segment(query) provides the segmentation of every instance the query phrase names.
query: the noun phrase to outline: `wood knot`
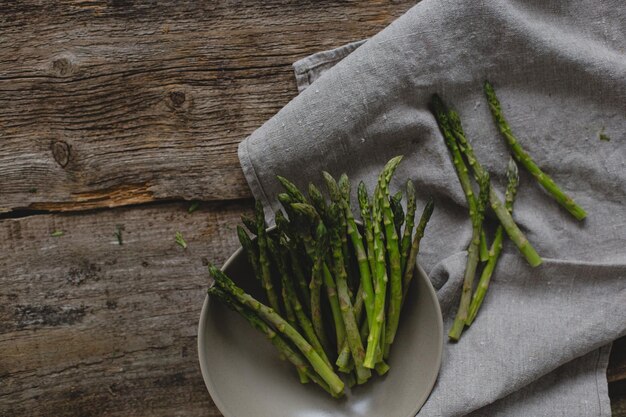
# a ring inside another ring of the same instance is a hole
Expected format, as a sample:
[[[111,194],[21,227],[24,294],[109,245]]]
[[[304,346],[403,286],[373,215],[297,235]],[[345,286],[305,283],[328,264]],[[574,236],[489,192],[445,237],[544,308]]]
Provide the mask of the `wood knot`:
[[[169,93],[169,95],[170,99],[174,107],[180,107],[185,103],[186,99],[185,93],[181,91],[173,91]]]
[[[74,66],[70,60],[66,57],[62,57],[54,60],[52,64],[52,68],[55,74],[62,77],[70,75],[74,72]]]
[[[71,149],[67,143],[63,141],[54,141],[51,146],[51,151],[53,156],[55,160],[60,166],[64,168],[68,165],[70,157]]]
[[[193,98],[188,87],[183,85],[178,85],[171,87],[164,92],[163,101],[167,109],[176,114],[183,117],[192,107],[193,103]]]

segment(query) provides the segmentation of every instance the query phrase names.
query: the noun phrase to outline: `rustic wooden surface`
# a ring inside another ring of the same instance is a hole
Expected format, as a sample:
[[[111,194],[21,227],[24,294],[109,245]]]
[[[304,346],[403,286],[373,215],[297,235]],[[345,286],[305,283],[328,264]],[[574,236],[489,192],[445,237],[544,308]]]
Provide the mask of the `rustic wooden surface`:
[[[294,97],[295,86],[291,64],[308,54],[372,35],[409,8],[412,1],[274,1],[165,2],[157,6],[141,6],[128,1],[43,3],[31,1],[4,4],[0,19],[0,126],[3,145],[0,149],[0,212],[23,208],[54,210],[73,210],[143,203],[161,199],[223,200],[251,197],[235,155],[238,143]]]
[[[290,63],[307,54],[372,35],[413,5],[411,1],[268,1],[170,2],[142,5],[124,1],[93,1],[52,3],[28,1],[3,4],[0,20],[0,211],[0,281],[0,416],[220,416],[203,385],[197,362],[196,327],[207,283],[206,259],[221,263],[237,247],[233,226],[252,204],[236,158],[236,144],[296,95]],[[626,339],[615,343],[608,374],[614,416],[626,417]],[[189,215],[184,199],[205,200],[199,210]],[[174,244],[175,231],[181,231],[189,245],[187,251]],[[114,234],[121,227],[122,246]],[[124,206],[106,211],[103,207]]]
[[[5,242],[0,267],[2,282],[0,298],[0,416],[142,416],[207,416],[220,415],[208,395],[199,371],[196,344],[197,325],[208,282],[206,267],[207,257],[221,264],[235,248],[237,241],[233,228],[250,203],[208,203],[192,214],[187,213],[188,203],[157,204],[148,207],[124,208],[77,215],[40,215],[4,220],[0,225],[0,241]],[[185,251],[174,242],[176,231],[182,233],[189,246]],[[115,235],[118,226],[122,227],[122,246]],[[51,237],[53,231],[64,231],[63,237]]]

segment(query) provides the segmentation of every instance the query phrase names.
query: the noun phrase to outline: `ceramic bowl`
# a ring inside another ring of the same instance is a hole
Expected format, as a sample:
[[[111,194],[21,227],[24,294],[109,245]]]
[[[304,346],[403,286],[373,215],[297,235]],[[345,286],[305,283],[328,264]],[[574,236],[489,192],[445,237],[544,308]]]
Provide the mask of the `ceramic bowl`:
[[[440,367],[443,345],[443,328],[441,312],[435,292],[423,269],[417,266],[409,295],[403,308],[400,325],[389,359],[390,371],[383,377],[374,376],[364,385],[348,389],[345,398],[333,399],[327,393],[311,383],[306,385],[301,385],[291,364],[281,360],[273,345],[242,318],[211,297],[205,299],[199,323],[198,350],[201,371],[210,395],[224,417],[413,417],[423,405],[434,386]],[[221,268],[240,286],[258,299],[264,299],[260,285],[253,275],[244,253],[239,248]]]

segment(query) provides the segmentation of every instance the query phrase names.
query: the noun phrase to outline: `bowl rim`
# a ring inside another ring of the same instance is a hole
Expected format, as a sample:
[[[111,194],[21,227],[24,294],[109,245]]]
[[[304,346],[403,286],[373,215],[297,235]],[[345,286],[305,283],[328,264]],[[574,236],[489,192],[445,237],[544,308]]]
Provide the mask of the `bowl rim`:
[[[435,290],[429,277],[419,263],[416,262],[417,270],[425,279],[427,288],[439,314],[436,314],[437,320],[436,326],[438,335],[437,342],[436,370],[431,377],[428,384],[429,387],[422,396],[419,397],[414,410],[409,413],[406,417],[415,417],[426,402],[432,392],[439,375],[441,368],[443,353],[444,338],[443,331],[443,318],[440,304]],[[216,394],[216,388],[208,372],[208,358],[201,354],[206,350],[204,341],[205,337],[204,330],[206,322],[208,318],[208,311],[210,298],[207,292],[203,305],[198,326],[197,343],[198,358],[201,372],[205,385],[212,400],[224,417],[238,417],[229,411],[225,403]],[[223,271],[231,265],[243,250],[240,246],[225,262],[220,269]],[[267,229],[269,231],[275,228],[275,225]]]

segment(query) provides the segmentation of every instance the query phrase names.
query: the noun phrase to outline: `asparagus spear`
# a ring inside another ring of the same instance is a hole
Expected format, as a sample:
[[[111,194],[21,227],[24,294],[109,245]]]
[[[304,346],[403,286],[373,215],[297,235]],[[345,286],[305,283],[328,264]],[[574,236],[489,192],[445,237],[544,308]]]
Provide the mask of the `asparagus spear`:
[[[342,176],[341,186],[342,194],[342,207],[345,214],[348,235],[350,236],[352,247],[354,250],[358,264],[360,280],[360,289],[362,292],[362,300],[356,301],[364,303],[368,324],[373,319],[374,299],[374,293],[370,267],[366,251],[363,244],[363,240],[355,221],[350,204],[350,185],[347,177]]]
[[[261,202],[257,200],[255,207],[256,211],[257,239],[259,250],[259,261],[261,272],[261,280],[267,296],[270,306],[280,315],[280,305],[272,281],[267,243],[267,239],[266,226],[263,207]]]
[[[412,242],[405,272],[403,278],[403,303],[406,298],[411,281],[413,278],[413,273],[416,263],[417,256],[419,252],[421,239],[422,239],[427,224],[434,210],[434,203],[431,197],[426,204],[421,215],[420,220],[414,234]]]
[[[386,247],[389,260],[389,272],[390,294],[384,348],[384,357],[387,358],[399,324],[400,312],[402,301],[402,280],[401,259],[398,236],[394,222],[394,215],[390,206],[388,185],[395,170],[402,158],[401,156],[392,159],[392,165],[393,169],[391,171],[383,170],[385,177],[383,181],[379,183],[379,199],[385,233]]]
[[[356,250],[352,244],[352,246],[347,242],[352,242],[352,238],[350,235],[348,213],[354,222],[354,217],[351,208],[351,184],[346,173],[342,173],[337,183],[342,197],[342,213],[346,221],[346,226],[342,239],[346,240],[346,248],[348,248],[346,262],[349,288],[353,291],[356,289],[363,291],[360,283],[361,273],[358,259],[353,259],[355,254],[357,256]],[[352,297],[353,304],[357,300]],[[360,233],[356,227],[353,229]],[[363,247],[362,240],[361,240],[361,247]],[[351,247],[355,253],[350,250]]]
[[[351,355],[350,347],[346,339],[341,349],[338,357],[335,363],[340,371],[347,373],[353,369],[349,367],[349,363],[354,363],[350,361]],[[353,306],[354,315],[357,323],[361,322],[363,313],[364,300],[362,296],[363,294],[363,290],[362,286],[360,286],[356,296],[356,300]],[[367,327],[367,320],[362,323]],[[363,329],[361,327],[361,334]],[[363,342],[363,337],[361,337],[361,338]]]
[[[396,232],[399,237],[402,235],[401,230],[402,225],[405,219],[405,214],[402,207],[401,202],[403,196],[402,191],[398,191],[397,193],[392,196],[389,200],[390,206],[392,211],[394,215],[394,223],[396,230]]]
[[[295,216],[291,208],[291,204],[295,202],[294,201],[293,199],[289,194],[285,193],[278,193],[277,198],[281,204],[286,213],[289,218],[290,222],[291,222],[297,223],[296,214]]]
[[[482,262],[486,262],[489,258],[489,251],[487,239],[485,230],[484,229],[481,231],[480,242],[479,251],[480,261]]]
[[[337,351],[339,352],[346,337],[346,330],[341,311],[341,306],[334,277],[333,276],[326,261],[322,266],[322,273],[324,284],[331,309],[335,331],[335,337],[337,344]]]
[[[323,223],[319,222],[316,228],[315,237],[315,242],[313,256],[313,264],[311,276],[310,289],[311,320],[316,333],[325,350],[329,348],[329,344],[324,327],[324,323],[322,314],[321,299],[321,289],[323,282],[323,269],[325,254],[325,249],[327,242],[326,229]]]
[[[350,347],[357,374],[357,384],[363,384],[371,377],[371,373],[368,368],[363,367],[363,361],[365,357],[365,351],[360,336],[358,325],[356,321],[353,308],[348,291],[347,274],[342,253],[340,234],[343,229],[341,222],[338,221],[330,226],[330,244],[333,261],[333,266],[342,316],[346,332],[346,338]],[[334,203],[329,208],[330,216],[334,219],[339,219],[340,207]]]
[[[325,200],[321,192],[314,184],[310,183],[308,191],[309,198],[313,206],[318,213],[321,219],[327,219],[327,205]]]
[[[337,218],[339,221],[339,235],[341,243],[342,255],[344,262],[344,267],[347,272],[350,268],[350,263],[349,250],[347,238],[347,222],[344,210],[340,210]],[[343,196],[337,182],[331,174],[325,171],[322,172],[323,177],[328,189],[332,202],[336,203],[339,207],[343,207]]]
[[[502,249],[503,235],[503,229],[500,224],[496,230],[493,242],[489,252],[489,258],[483,270],[477,287],[475,291],[470,305],[468,317],[465,325],[470,326],[473,322],[481,306],[489,285],[491,277],[498,261]],[[505,197],[505,206],[508,211],[512,213],[513,207],[519,181],[517,165],[511,157],[507,169],[507,174],[508,182]]]
[[[311,322],[304,312],[301,304],[296,295],[295,289],[289,275],[286,260],[287,254],[285,248],[284,239],[281,235],[279,243],[272,240],[268,240],[268,247],[273,255],[277,269],[281,278],[282,287],[286,295],[285,305],[290,304],[300,328],[308,342],[312,345],[315,350],[329,366],[332,366],[316,334]]]
[[[258,247],[257,242],[253,242],[250,238],[246,232],[242,227],[238,225],[237,230],[238,237],[243,249],[252,268],[254,274],[257,279],[261,279],[260,271],[261,271],[258,254]]]
[[[342,372],[350,372],[352,369],[353,363],[351,360],[350,348],[346,340],[343,346],[336,362],[338,369]],[[363,311],[363,299],[357,295],[357,301],[354,306],[355,319],[357,323],[361,322]],[[366,345],[369,333],[369,325],[367,320],[363,320],[360,329],[360,336],[363,343]],[[377,362],[375,368],[378,374],[382,376],[390,369],[388,364],[386,364],[381,358],[381,361]],[[359,293],[362,293],[361,288],[359,288]]]
[[[343,321],[335,281],[325,261],[322,266],[322,273],[324,284],[326,288],[334,324],[337,344],[337,352],[341,350],[343,342],[345,338],[345,327]],[[307,219],[317,225],[323,224],[319,215],[313,206],[303,203],[292,203],[289,208],[295,215],[299,215]],[[306,250],[311,259],[315,259],[315,243],[309,233],[303,232],[302,235]]]
[[[249,232],[255,236],[257,235],[257,227],[255,219],[245,215],[241,215],[241,220],[244,225]]]
[[[296,202],[302,203],[306,203],[307,201],[305,197],[301,191],[291,182],[285,178],[281,176],[277,176],[277,178],[281,183],[285,189],[288,195]]]
[[[209,272],[214,278],[218,286],[242,304],[254,311],[264,320],[273,326],[293,343],[307,359],[318,374],[328,385],[331,392],[337,395],[341,394],[344,388],[344,384],[341,380],[312,347],[298,332],[277,313],[271,308],[261,303],[235,285],[233,281],[221,271],[213,265],[209,265]]]
[[[377,353],[381,351],[380,346],[384,344],[381,335],[383,331],[385,318],[385,309],[388,279],[386,264],[386,258],[381,227],[382,220],[381,193],[380,189],[381,183],[385,182],[387,177],[391,178],[402,157],[394,157],[385,166],[379,177],[379,184],[374,194],[373,213],[372,212],[373,247],[375,258],[374,266],[375,270],[375,281],[374,290],[375,292],[373,321],[370,327],[364,366],[371,369],[375,368],[377,361]]]
[[[367,251],[366,251],[372,279],[375,284],[375,277],[374,277],[376,269],[375,265],[374,242],[373,227],[371,215],[371,205],[365,184],[361,181],[358,186],[358,198],[366,241],[367,247]]]
[[[334,397],[339,398],[339,396],[333,393],[326,382],[320,378],[318,374],[312,369],[305,358],[300,352],[293,350],[285,340],[252,311],[246,308],[218,286],[214,286],[208,290],[209,294],[217,297],[228,307],[232,310],[240,314],[251,326],[265,335],[276,348],[279,352],[281,357],[292,363],[299,372],[305,375]]]
[[[375,295],[374,300],[374,321],[381,319],[379,323],[370,322],[367,334],[367,349],[372,352],[366,352],[366,358],[368,354],[372,355],[371,363],[381,376],[389,369],[380,369],[385,366],[382,349],[385,341],[385,309],[388,277],[385,263],[386,259],[384,244],[384,233],[381,228],[382,222],[382,215],[378,204],[379,186],[376,186],[373,196],[373,204],[369,199],[367,191],[362,181],[359,185],[358,198],[362,216],[363,217],[366,231],[370,231],[368,243],[368,259],[372,273],[372,277]],[[374,336],[376,341],[375,345],[370,342],[369,334],[373,329],[378,333]],[[377,308],[381,309],[383,315],[375,313]],[[382,170],[379,179],[384,176]],[[382,285],[384,280],[384,288],[379,289]],[[377,301],[381,304],[377,307]],[[382,262],[378,261],[382,258]]]
[[[411,249],[411,236],[413,232],[416,208],[416,198],[414,185],[412,181],[408,180],[406,185],[407,203],[407,209],[405,218],[406,223],[401,242],[401,270],[405,273]]]
[[[452,341],[458,341],[464,328],[468,315],[471,299],[474,279],[479,258],[480,233],[483,221],[484,209],[488,201],[489,189],[489,176],[485,171],[479,179],[480,192],[474,213],[470,211],[470,215],[472,222],[472,239],[468,249],[468,253],[460,304],[453,324],[448,335]]]
[[[519,174],[517,165],[512,157],[508,164],[506,173],[507,177],[507,188],[505,194],[505,200],[504,204],[506,209],[512,214],[514,202],[516,197],[519,184]]]
[[[275,220],[277,227],[282,234],[290,236],[290,240],[284,239],[290,261],[291,271],[292,272],[299,290],[301,299],[305,301],[303,307],[306,309],[307,313],[310,312],[310,295],[309,286],[303,272],[298,253],[296,237],[294,233],[290,231],[289,223],[280,211],[275,215]]]
[[[466,181],[469,185],[469,177],[467,174],[467,170],[456,142],[462,145],[462,149],[466,156],[476,179],[480,177],[485,170],[476,159],[471,146],[464,136],[458,115],[454,112],[449,112],[440,98],[435,94],[432,98],[430,105],[431,111],[436,117],[439,127],[451,153],[453,162],[462,185]],[[491,207],[510,238],[524,256],[531,266],[537,266],[541,264],[542,260],[508,212],[504,207],[497,194],[494,187],[490,185],[489,194],[489,199]],[[472,191],[472,199],[474,199]]]
[[[283,305],[285,313],[285,318],[288,323],[297,331],[299,330],[294,310],[290,302],[285,286],[282,286],[281,291],[281,296],[283,301]],[[309,383],[309,379],[305,372],[302,372],[300,369],[296,369],[301,383],[304,384]],[[268,237],[268,246],[271,241]]]
[[[576,203],[573,199],[560,189],[554,181],[538,167],[531,157],[521,146],[513,134],[506,120],[503,115],[500,104],[493,87],[487,80],[484,84],[484,89],[489,105],[490,110],[499,129],[506,141],[512,154],[518,162],[522,164],[528,171],[547,192],[573,216],[578,220],[583,220],[587,215],[586,211]]]

